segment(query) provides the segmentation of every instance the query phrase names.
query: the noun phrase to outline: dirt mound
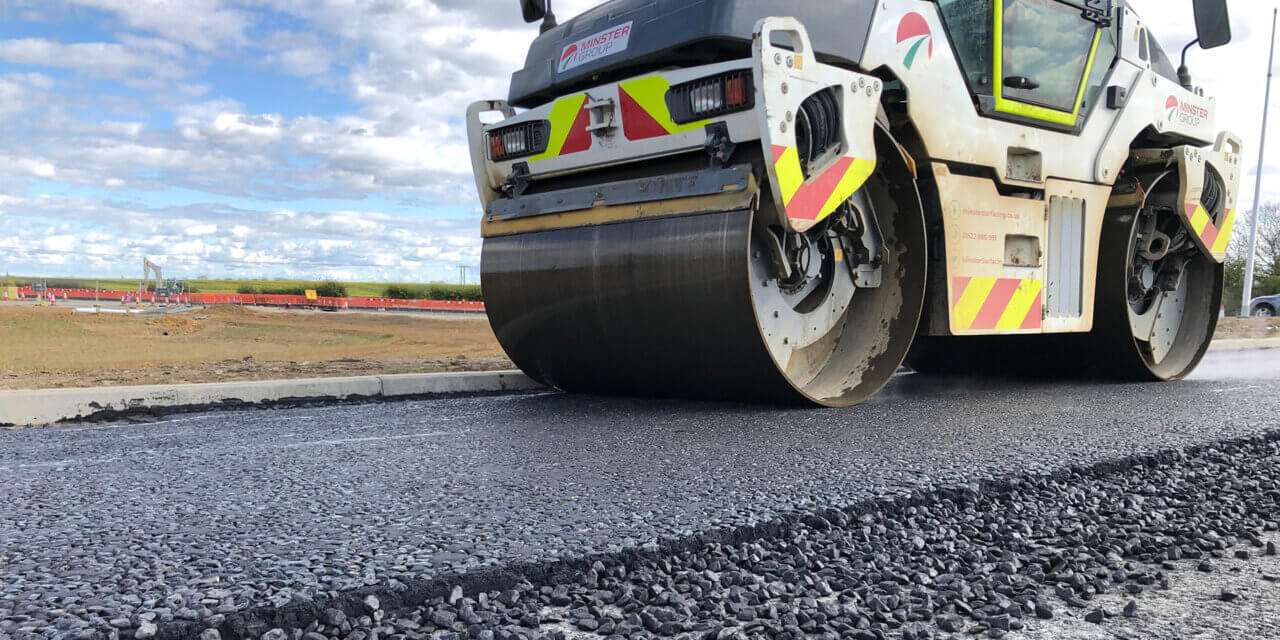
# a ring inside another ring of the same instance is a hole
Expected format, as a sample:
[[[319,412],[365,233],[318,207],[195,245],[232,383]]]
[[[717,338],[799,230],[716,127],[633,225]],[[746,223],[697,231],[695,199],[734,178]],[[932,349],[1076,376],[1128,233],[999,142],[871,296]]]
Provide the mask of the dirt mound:
[[[1270,317],[1266,318],[1220,318],[1215,336],[1219,339],[1268,338],[1280,337],[1280,318]]]
[[[160,331],[165,335],[190,335],[199,329],[201,322],[187,315],[167,314],[157,318],[150,318],[147,323],[150,327]]]

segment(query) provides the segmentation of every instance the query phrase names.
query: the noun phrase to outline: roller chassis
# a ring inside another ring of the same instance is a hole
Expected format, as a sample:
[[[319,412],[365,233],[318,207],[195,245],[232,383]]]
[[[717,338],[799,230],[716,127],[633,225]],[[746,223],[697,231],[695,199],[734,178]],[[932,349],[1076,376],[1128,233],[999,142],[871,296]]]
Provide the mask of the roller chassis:
[[[793,269],[788,237],[830,237],[824,259],[844,264],[849,275],[802,280],[812,288],[825,286],[827,322],[768,323],[771,294],[755,287],[756,315],[773,361],[798,389],[821,374],[791,376],[793,352],[833,339],[860,290],[880,287],[886,240],[879,235],[877,214],[854,197],[866,183],[887,143],[923,191],[935,224],[937,250],[930,261],[930,306],[944,311],[927,315],[921,335],[942,336],[1078,334],[1094,330],[1098,292],[1105,212],[1140,211],[1148,204],[1145,188],[1123,189],[1134,174],[1158,168],[1177,185],[1174,209],[1201,254],[1220,265],[1230,237],[1241,171],[1239,137],[1214,132],[1215,101],[1159,75],[1144,50],[1145,25],[1127,6],[1116,7],[1117,57],[1104,82],[1125,99],[1086,105],[1070,123],[1036,126],[1002,100],[975,99],[961,72],[936,3],[922,0],[886,0],[875,13],[859,68],[869,73],[819,62],[803,25],[793,18],[766,18],[756,25],[751,59],[649,73],[570,94],[519,114],[503,101],[478,102],[468,110],[468,131],[478,190],[486,210],[481,233],[490,238],[734,210],[753,211],[752,255],[769,254],[771,266],[752,266],[752,280],[771,284],[765,272],[774,271],[777,291]],[[754,108],[681,125],[657,96],[679,84],[732,71],[750,71],[753,80]],[[806,98],[831,87],[838,98],[843,126],[835,150],[802,169],[796,158],[796,119]],[[531,158],[494,162],[486,154],[487,131],[537,121],[551,122],[549,150]],[[706,153],[706,167],[527,193],[529,185],[694,155]],[[919,157],[908,156],[886,126],[884,82],[897,82]],[[1219,180],[1215,211],[1202,207],[1206,175]],[[499,111],[506,119],[491,126],[480,122],[484,111]],[[1164,148],[1134,147],[1139,139],[1168,141]],[[842,236],[825,231],[838,223],[860,231]],[[648,130],[635,128],[641,110]],[[756,150],[743,164],[741,148]],[[786,33],[790,43],[780,45],[776,33]],[[1170,299],[1186,304],[1174,286]]]

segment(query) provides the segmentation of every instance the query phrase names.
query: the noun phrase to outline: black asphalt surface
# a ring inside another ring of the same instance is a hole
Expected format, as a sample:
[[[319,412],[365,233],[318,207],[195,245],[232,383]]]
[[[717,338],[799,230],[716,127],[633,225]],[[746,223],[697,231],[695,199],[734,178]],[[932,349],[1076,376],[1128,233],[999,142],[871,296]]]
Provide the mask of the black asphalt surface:
[[[89,638],[113,626],[142,639],[175,621],[202,621],[257,607],[304,603],[330,592],[364,588],[394,593],[436,575],[520,561],[643,547],[714,528],[766,523],[784,515],[951,486],[1262,434],[1279,424],[1280,350],[1212,354],[1194,380],[1160,385],[1037,383],[900,376],[873,402],[847,410],[816,410],[541,394],[267,411],[196,414],[137,424],[0,431],[0,600],[0,632]]]

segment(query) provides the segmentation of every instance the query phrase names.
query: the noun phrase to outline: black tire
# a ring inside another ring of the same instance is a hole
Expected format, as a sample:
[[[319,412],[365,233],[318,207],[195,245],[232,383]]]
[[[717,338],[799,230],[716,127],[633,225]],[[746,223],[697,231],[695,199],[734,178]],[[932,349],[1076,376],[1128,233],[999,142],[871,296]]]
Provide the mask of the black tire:
[[[1175,380],[1185,377],[1197,366],[1208,348],[1216,329],[1223,288],[1224,267],[1196,249],[1182,274],[1187,286],[1181,321],[1171,350],[1158,359],[1149,344],[1135,337],[1129,319],[1128,267],[1135,251],[1137,216],[1130,212],[1109,211],[1104,223],[1100,251],[1094,336],[1097,340],[1091,355],[1111,377],[1130,380]],[[1162,206],[1158,201],[1147,206]]]

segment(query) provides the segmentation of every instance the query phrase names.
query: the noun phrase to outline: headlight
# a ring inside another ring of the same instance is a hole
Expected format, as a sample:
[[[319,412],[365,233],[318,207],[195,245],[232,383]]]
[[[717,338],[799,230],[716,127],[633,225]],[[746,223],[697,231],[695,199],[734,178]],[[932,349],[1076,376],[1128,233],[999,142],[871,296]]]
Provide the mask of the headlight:
[[[534,155],[544,152],[548,146],[550,126],[549,121],[532,121],[495,129],[489,132],[490,159],[496,162]]]
[[[673,122],[683,124],[700,120],[719,115],[751,109],[754,105],[754,96],[751,75],[748,70],[738,70],[673,86],[668,90],[667,103]]]

